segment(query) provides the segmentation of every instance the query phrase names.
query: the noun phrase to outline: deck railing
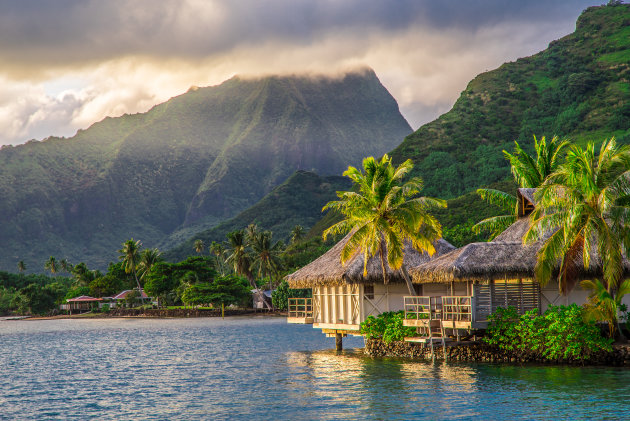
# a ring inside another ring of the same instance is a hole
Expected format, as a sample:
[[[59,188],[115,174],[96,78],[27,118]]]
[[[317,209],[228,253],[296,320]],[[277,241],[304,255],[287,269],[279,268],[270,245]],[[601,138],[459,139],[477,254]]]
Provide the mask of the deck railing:
[[[293,318],[313,318],[313,313],[312,298],[289,298],[288,307],[288,317]]]
[[[405,319],[430,319],[432,320],[440,318],[442,308],[442,304],[440,297],[420,296],[405,296],[404,301]]]
[[[455,321],[472,321],[472,296],[442,296],[442,320]]]
[[[472,306],[472,296],[405,296],[404,301],[405,319],[425,319],[438,320],[461,321],[472,321],[472,315],[473,311]]]

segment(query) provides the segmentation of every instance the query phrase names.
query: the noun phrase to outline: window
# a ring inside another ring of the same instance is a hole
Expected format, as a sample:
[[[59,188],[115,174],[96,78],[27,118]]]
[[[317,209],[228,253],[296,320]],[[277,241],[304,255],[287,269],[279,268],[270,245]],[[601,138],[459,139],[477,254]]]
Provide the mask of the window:
[[[374,299],[374,285],[372,284],[368,285],[364,285],[364,297],[372,300]]]

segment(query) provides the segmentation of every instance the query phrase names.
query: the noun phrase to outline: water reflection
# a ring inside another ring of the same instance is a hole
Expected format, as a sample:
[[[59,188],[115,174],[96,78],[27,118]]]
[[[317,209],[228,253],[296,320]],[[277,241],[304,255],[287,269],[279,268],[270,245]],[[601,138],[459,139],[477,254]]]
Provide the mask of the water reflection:
[[[0,382],[0,419],[29,418],[64,419],[207,419],[211,418],[254,419],[576,419],[592,418],[630,419],[630,369],[472,364],[438,364],[392,359],[372,359],[353,349],[339,353],[329,350],[335,343],[307,326],[289,325],[283,320],[251,318],[226,319],[65,321],[39,322],[0,322],[0,371],[8,381]],[[360,339],[350,338],[344,345],[361,346]]]

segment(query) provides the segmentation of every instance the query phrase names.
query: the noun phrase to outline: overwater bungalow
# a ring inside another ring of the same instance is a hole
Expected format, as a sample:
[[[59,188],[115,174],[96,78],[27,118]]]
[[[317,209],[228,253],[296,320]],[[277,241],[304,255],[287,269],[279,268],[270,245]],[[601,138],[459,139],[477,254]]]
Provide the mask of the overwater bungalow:
[[[313,288],[313,299],[290,299],[289,323],[312,323],[314,328],[320,328],[330,336],[358,332],[360,323],[368,316],[390,311],[405,310],[404,325],[417,328],[418,336],[406,339],[411,342],[430,343],[471,333],[488,326],[488,316],[498,308],[512,306],[521,314],[533,309],[542,314],[550,305],[585,304],[590,294],[577,285],[566,295],[560,294],[557,281],[552,280],[542,288],[533,276],[540,242],[525,246],[522,240],[530,225],[530,214],[535,208],[534,189],[518,189],[518,220],[490,242],[472,243],[457,249],[441,239],[436,245],[437,252],[432,259],[406,246],[405,253],[405,264],[415,286],[416,295],[410,295],[401,274],[390,270],[391,284],[384,285],[379,260],[374,256],[368,263],[368,275],[363,277],[363,258],[359,254],[343,267],[340,262],[340,254],[347,237],[318,259],[287,277],[291,288]],[[601,275],[601,258],[592,255],[589,270],[580,269],[578,279],[592,279]],[[625,261],[625,274],[630,276],[630,263]],[[630,303],[630,296],[623,301]]]
[[[322,329],[325,334],[339,338],[351,334],[359,334],[360,323],[371,315],[375,316],[388,311],[404,310],[404,297],[410,294],[400,270],[393,271],[386,263],[386,269],[389,281],[385,285],[380,260],[376,255],[369,259],[367,265],[367,275],[363,276],[364,262],[363,255],[358,253],[343,265],[340,260],[341,252],[349,237],[350,233],[327,252],[314,261],[286,277],[291,288],[312,288],[312,298],[290,298],[288,323],[300,323],[313,324],[314,328]],[[418,265],[431,259],[427,253],[419,253],[409,244],[405,244],[404,264],[407,268]],[[441,255],[456,248],[444,240],[438,240],[435,244],[436,251],[433,257]]]
[[[413,282],[421,287],[418,297],[405,296],[405,325],[419,328],[419,338],[408,338],[409,341],[426,342],[436,337],[441,339],[448,335],[458,337],[462,330],[469,331],[487,327],[489,315],[499,307],[513,306],[520,315],[535,308],[541,314],[551,305],[583,304],[587,302],[589,293],[577,285],[566,295],[560,294],[557,281],[553,279],[542,288],[535,279],[534,272],[540,242],[525,246],[522,240],[530,225],[530,214],[535,208],[534,189],[519,189],[517,193],[518,205],[518,220],[491,242],[472,243],[409,269]],[[591,279],[602,275],[601,258],[592,255],[589,270],[583,269],[581,254],[576,266],[581,268],[577,275],[577,279]],[[626,273],[630,275],[630,264],[625,260]]]

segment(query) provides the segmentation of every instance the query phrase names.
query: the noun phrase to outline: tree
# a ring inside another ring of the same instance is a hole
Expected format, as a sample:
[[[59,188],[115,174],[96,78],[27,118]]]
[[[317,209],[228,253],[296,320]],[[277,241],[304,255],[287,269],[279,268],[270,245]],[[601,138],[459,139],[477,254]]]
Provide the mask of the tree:
[[[222,244],[213,241],[209,248],[209,252],[214,255],[215,259],[216,265],[222,275],[225,275],[225,250]]]
[[[250,291],[245,282],[239,277],[235,275],[230,275],[222,277],[218,277],[211,283],[206,282],[202,283],[193,284],[186,288],[182,296],[182,300],[188,305],[194,305],[211,304],[215,307],[222,305],[243,304],[251,295]]]
[[[198,239],[194,241],[194,249],[197,253],[202,254],[205,249],[205,244],[203,240],[199,239]]]
[[[566,162],[550,175],[536,193],[537,205],[532,214],[532,224],[524,239],[526,243],[542,240],[542,245],[538,252],[535,270],[537,280],[544,286],[556,271],[560,292],[566,295],[574,287],[581,266],[585,269],[590,268],[592,256],[597,256],[601,259],[603,282],[610,294],[614,299],[623,271],[623,257],[630,249],[630,209],[627,205],[630,201],[630,150],[628,146],[617,147],[614,138],[603,142],[597,157],[594,143],[590,142],[585,149],[572,145],[567,154]]]
[[[288,306],[288,302],[289,298],[310,298],[312,295],[312,289],[291,289],[289,286],[287,281],[283,280],[278,286],[275,291],[272,292],[272,303],[275,308],[281,310],[287,310]]]
[[[291,243],[294,244],[298,242],[302,239],[304,234],[303,227],[300,225],[295,225],[292,230],[291,233]]]
[[[118,251],[120,253],[119,258],[123,263],[124,268],[126,273],[132,273],[136,282],[138,290],[142,290],[137,276],[137,268],[139,261],[141,242],[139,240],[134,242],[133,238],[123,243],[123,247]]]
[[[244,229],[231,232],[227,234],[228,242],[228,247],[227,251],[228,255],[226,262],[232,266],[236,274],[243,276],[247,278],[252,288],[257,290],[255,294],[262,295],[262,293],[257,286],[250,269],[251,267],[251,260],[247,248],[247,237],[251,238],[257,236],[256,230],[256,226],[252,224],[248,228],[248,234],[247,236]],[[263,300],[269,309],[271,309],[269,303],[265,300]]]
[[[60,266],[62,270],[68,273],[71,273],[72,271],[73,265],[65,258],[60,261]]]
[[[415,290],[403,264],[404,244],[408,240],[417,251],[425,251],[432,255],[436,251],[433,243],[441,237],[441,225],[427,210],[433,208],[446,206],[446,201],[427,197],[416,197],[424,186],[420,177],[414,177],[404,183],[404,179],[413,167],[411,160],[405,161],[395,169],[386,153],[379,162],[372,157],[364,158],[363,163],[364,173],[351,166],[343,174],[353,180],[358,191],[337,192],[340,200],[327,203],[323,209],[335,209],[344,215],[344,219],[324,231],[323,236],[325,240],[328,235],[351,231],[351,235],[341,251],[341,263],[344,264],[357,253],[362,252],[364,261],[364,275],[367,275],[367,263],[370,258],[378,254],[380,260],[384,283],[388,283],[387,272],[385,266],[386,262],[392,270],[401,270],[411,295],[416,295]]]
[[[96,297],[112,296],[119,292],[123,289],[120,279],[117,278],[111,275],[107,275],[103,276],[97,277],[89,283],[89,287],[90,295]]]
[[[278,241],[274,244],[272,239],[273,235],[270,231],[263,231],[256,236],[251,244],[252,252],[252,257],[251,268],[256,270],[260,278],[271,277],[276,274],[281,265],[281,254],[284,248],[283,242]]]
[[[511,172],[517,185],[522,188],[538,188],[550,174],[557,170],[560,164],[559,154],[570,144],[567,140],[560,141],[558,137],[554,136],[548,145],[544,135],[539,141],[534,135],[535,158],[526,153],[516,141],[515,144],[515,152],[511,154],[504,150],[504,154],[511,166]],[[517,206],[517,199],[514,195],[493,189],[478,189],[477,192],[482,199],[503,209],[507,214],[484,219],[472,227],[474,232],[491,231],[491,238],[495,237],[516,221],[518,213]]]
[[[17,265],[18,270],[21,274],[22,273],[26,270],[26,265],[23,260],[20,260]]]
[[[97,276],[96,272],[88,269],[87,265],[83,262],[79,263],[72,268],[72,272],[71,272],[75,279],[75,284],[82,286],[88,286]],[[99,272],[98,276],[100,276]]]
[[[162,260],[161,255],[162,253],[156,248],[151,249],[146,249],[141,252],[139,261],[138,266],[138,271],[140,274],[140,278],[144,281],[147,275],[151,270],[153,266]]]
[[[623,297],[630,292],[630,279],[625,280],[618,288],[614,296],[608,290],[606,286],[600,279],[593,280],[585,280],[580,283],[582,287],[590,291],[589,299],[591,303],[586,309],[587,315],[599,321],[604,321],[608,324],[609,330],[609,337],[614,338],[617,330],[623,336],[618,320],[618,312],[622,305]]]
[[[48,260],[46,262],[44,267],[45,269],[50,271],[52,275],[55,275],[58,271],[59,268],[58,263],[55,257],[51,256],[50,256]]]

